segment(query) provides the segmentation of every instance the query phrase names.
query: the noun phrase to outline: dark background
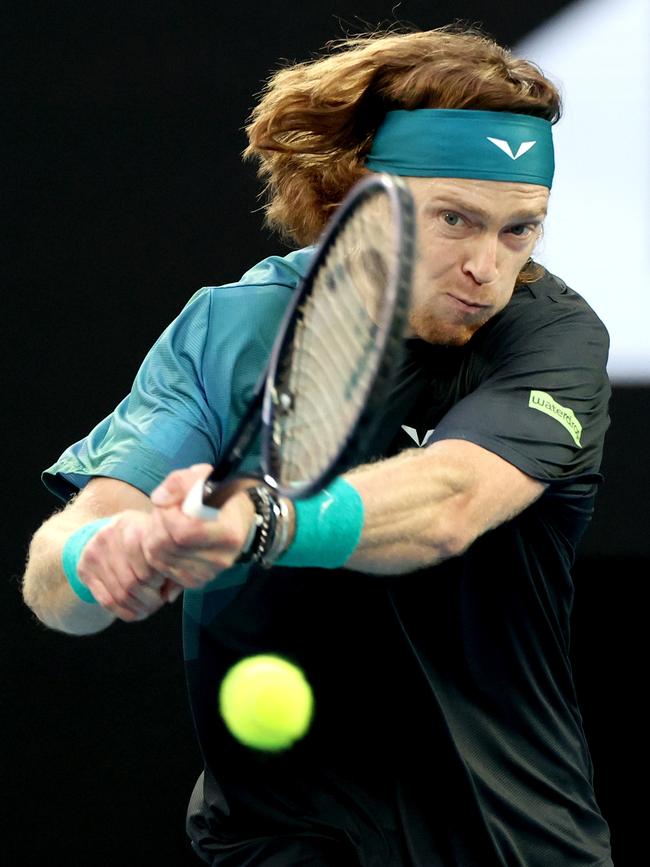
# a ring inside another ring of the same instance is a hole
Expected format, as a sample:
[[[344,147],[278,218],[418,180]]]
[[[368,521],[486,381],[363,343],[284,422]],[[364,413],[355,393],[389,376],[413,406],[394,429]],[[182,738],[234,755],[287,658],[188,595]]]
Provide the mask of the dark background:
[[[195,864],[183,831],[186,802],[201,767],[185,697],[180,646],[180,602],[140,625],[117,624],[101,635],[74,639],[38,625],[20,599],[19,583],[30,535],[57,504],[40,486],[39,473],[71,442],[80,438],[123,397],[148,347],[197,287],[233,280],[262,256],[286,250],[262,228],[254,169],[239,160],[245,141],[242,127],[263,79],[282,60],[305,60],[330,39],[401,19],[425,30],[460,18],[480,23],[502,43],[513,44],[566,4],[549,0],[534,4],[507,2],[289,2],[225,4],[160,0],[155,2],[13,3],[3,15],[2,157],[5,253],[2,262],[4,404],[6,569],[1,588],[5,681],[0,858],[9,865]],[[632,789],[640,763],[634,726],[638,711],[634,685],[650,549],[647,532],[649,466],[643,445],[650,420],[647,389],[617,386],[614,392],[603,488],[597,514],[577,562],[573,646],[575,676],[594,763],[597,798],[612,830],[616,866],[640,863],[639,822]]]

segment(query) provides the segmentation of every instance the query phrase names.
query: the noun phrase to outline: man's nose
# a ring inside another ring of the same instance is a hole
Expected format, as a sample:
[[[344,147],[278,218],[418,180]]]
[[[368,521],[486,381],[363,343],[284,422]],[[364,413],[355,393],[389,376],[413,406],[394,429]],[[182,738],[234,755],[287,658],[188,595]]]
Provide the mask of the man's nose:
[[[463,272],[470,275],[479,284],[489,283],[496,280],[498,273],[497,257],[498,245],[498,237],[487,234],[481,237],[473,239],[467,250],[463,267]]]

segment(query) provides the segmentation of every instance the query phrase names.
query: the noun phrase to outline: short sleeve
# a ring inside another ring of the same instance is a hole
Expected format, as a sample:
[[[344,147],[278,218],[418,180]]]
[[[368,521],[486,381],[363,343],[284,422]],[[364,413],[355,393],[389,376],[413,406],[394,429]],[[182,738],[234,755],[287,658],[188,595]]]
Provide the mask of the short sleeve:
[[[467,374],[474,386],[441,420],[429,442],[451,438],[471,441],[497,454],[534,478],[547,483],[598,482],[605,433],[609,425],[608,404],[611,391],[606,371],[609,341],[605,326],[578,295],[571,293],[565,297],[526,298],[506,309],[478,334]]]
[[[291,293],[291,286],[278,284],[257,286],[234,284],[223,287],[207,287],[196,293],[151,349],[141,365],[129,395],[83,439],[69,447],[57,461],[42,474],[45,486],[61,498],[68,498],[94,476],[107,476],[125,481],[148,494],[173,470],[202,462],[215,464],[223,444],[253,393],[259,374],[268,358],[277,326]]]

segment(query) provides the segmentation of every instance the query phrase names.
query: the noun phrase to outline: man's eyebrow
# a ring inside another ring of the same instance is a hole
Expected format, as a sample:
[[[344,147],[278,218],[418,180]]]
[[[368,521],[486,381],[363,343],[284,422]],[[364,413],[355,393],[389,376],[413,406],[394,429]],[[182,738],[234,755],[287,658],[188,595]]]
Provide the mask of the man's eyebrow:
[[[541,222],[547,217],[547,208],[542,208],[544,209],[532,212],[530,211],[521,211],[514,214],[508,222],[514,223]]]
[[[470,216],[479,218],[484,221],[491,219],[492,215],[478,207],[460,199],[450,198],[446,196],[433,197],[428,204],[437,204],[444,207],[448,207],[452,210],[457,209],[466,213]],[[511,224],[531,222],[540,222],[544,220],[547,215],[547,208],[545,207],[540,210],[532,211],[521,210],[514,213],[507,222]]]

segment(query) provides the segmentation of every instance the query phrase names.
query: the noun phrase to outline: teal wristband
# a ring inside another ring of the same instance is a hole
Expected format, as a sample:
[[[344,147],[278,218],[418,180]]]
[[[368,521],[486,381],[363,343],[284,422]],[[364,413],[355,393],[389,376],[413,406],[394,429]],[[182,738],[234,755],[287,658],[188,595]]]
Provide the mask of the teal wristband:
[[[364,508],[362,498],[356,489],[344,479],[339,477],[317,495],[294,503],[296,524],[294,538],[286,552],[276,561],[277,565],[298,567],[339,568],[345,564],[359,543],[364,523]]]
[[[77,596],[85,602],[91,604],[97,604],[96,600],[90,591],[80,579],[77,570],[77,566],[85,545],[99,530],[114,518],[106,517],[85,524],[72,534],[65,543],[62,553],[62,563],[64,572],[71,587]]]

